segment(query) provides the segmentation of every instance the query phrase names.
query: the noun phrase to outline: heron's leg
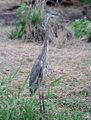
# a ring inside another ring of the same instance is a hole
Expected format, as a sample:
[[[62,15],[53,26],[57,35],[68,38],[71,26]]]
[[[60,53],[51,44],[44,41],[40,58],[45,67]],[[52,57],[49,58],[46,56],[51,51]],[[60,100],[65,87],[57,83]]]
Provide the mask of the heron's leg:
[[[43,75],[42,73],[40,81],[41,87],[41,89],[39,89],[39,94],[40,106],[40,113],[44,113],[45,111],[44,96],[44,91],[43,93],[44,89],[43,86],[44,88],[43,83]]]
[[[42,91],[39,91],[39,95],[40,105],[40,113],[45,113],[45,108],[44,99],[44,95]]]

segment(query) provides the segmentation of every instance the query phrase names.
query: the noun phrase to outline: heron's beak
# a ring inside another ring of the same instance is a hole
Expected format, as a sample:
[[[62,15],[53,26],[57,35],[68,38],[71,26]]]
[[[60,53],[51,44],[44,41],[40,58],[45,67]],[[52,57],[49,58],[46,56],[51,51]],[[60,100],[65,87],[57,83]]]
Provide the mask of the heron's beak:
[[[48,11],[47,14],[48,12],[51,16],[55,17],[60,16],[60,14],[53,11]]]

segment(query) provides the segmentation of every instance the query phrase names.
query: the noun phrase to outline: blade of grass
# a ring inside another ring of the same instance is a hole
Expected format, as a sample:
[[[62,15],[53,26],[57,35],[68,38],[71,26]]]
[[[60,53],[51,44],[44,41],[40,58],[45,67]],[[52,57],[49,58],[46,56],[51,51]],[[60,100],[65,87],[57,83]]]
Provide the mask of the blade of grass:
[[[29,74],[23,83],[22,87],[21,88],[18,93],[18,98],[20,95],[20,94],[23,90],[26,84],[29,79],[30,74]]]
[[[62,76],[50,83],[49,86],[53,86],[58,82],[61,80],[63,79],[61,78],[65,78],[63,77],[68,76],[66,74]]]
[[[16,78],[21,67],[21,65],[17,68],[19,69],[16,69],[14,73],[13,74],[12,71],[7,79],[9,84],[14,78]]]

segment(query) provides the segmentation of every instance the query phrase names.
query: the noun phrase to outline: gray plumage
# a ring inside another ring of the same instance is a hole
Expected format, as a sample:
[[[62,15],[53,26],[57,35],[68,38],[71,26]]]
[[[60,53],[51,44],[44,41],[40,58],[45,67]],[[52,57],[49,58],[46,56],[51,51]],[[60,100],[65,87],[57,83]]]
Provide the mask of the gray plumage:
[[[31,94],[33,94],[36,90],[38,87],[38,83],[39,85],[43,83],[44,83],[45,80],[47,76],[48,70],[48,42],[49,44],[48,35],[48,21],[51,16],[53,17],[54,16],[59,16],[59,15],[52,11],[48,11],[47,16],[46,14],[45,25],[45,33],[44,44],[42,49],[37,59],[32,68],[31,74],[29,82],[30,90]]]
[[[43,67],[40,61],[38,60],[37,60],[32,69],[29,83],[29,87],[30,86],[33,88],[30,88],[30,92],[33,93],[35,92],[38,86],[34,86],[38,84],[38,79],[40,78],[41,80],[42,71]]]

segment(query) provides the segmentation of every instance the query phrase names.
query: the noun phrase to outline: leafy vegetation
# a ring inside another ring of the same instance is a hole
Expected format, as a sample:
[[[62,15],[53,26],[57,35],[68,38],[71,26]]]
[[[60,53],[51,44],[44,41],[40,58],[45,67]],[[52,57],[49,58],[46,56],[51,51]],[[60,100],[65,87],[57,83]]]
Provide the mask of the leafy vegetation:
[[[60,83],[59,82],[64,76],[61,77],[55,80],[48,85],[47,97],[45,101],[45,106],[46,110],[45,113],[41,114],[39,111],[39,107],[40,105],[36,96],[31,96],[33,97],[25,96],[27,97],[22,96],[22,92],[23,94],[24,90],[28,90],[28,87],[26,87],[27,82],[29,78],[29,76],[27,76],[27,77],[22,85],[21,89],[18,90],[18,91],[11,86],[15,79],[16,80],[19,75],[20,66],[18,69],[11,73],[10,73],[9,77],[3,77],[1,81],[0,79],[0,120],[39,120],[40,117],[44,118],[48,118],[50,120],[82,120],[87,113],[91,114],[91,106],[87,106],[86,101],[81,101],[80,99],[74,98],[63,98],[55,100],[52,101],[50,98],[51,92],[50,87],[52,86],[56,87],[54,86]],[[56,111],[55,106],[57,105],[61,105],[61,109],[62,110]]]
[[[84,17],[83,19],[77,19],[72,23],[72,27],[74,30],[76,38],[77,37],[81,37],[86,36],[87,37],[87,41],[90,42],[91,42],[91,22],[86,19],[88,18]]]
[[[78,0],[86,4],[91,4],[91,0]]]
[[[29,7],[26,3],[22,3],[19,8],[18,7],[17,14],[19,19],[16,24],[16,28],[9,33],[9,38],[13,39],[17,39],[22,37],[23,36],[25,32],[25,28],[27,24],[31,24],[30,23],[34,25],[41,24],[43,21],[43,17],[44,17],[41,12],[41,9],[43,8],[39,8],[36,4],[34,7],[30,6]]]

